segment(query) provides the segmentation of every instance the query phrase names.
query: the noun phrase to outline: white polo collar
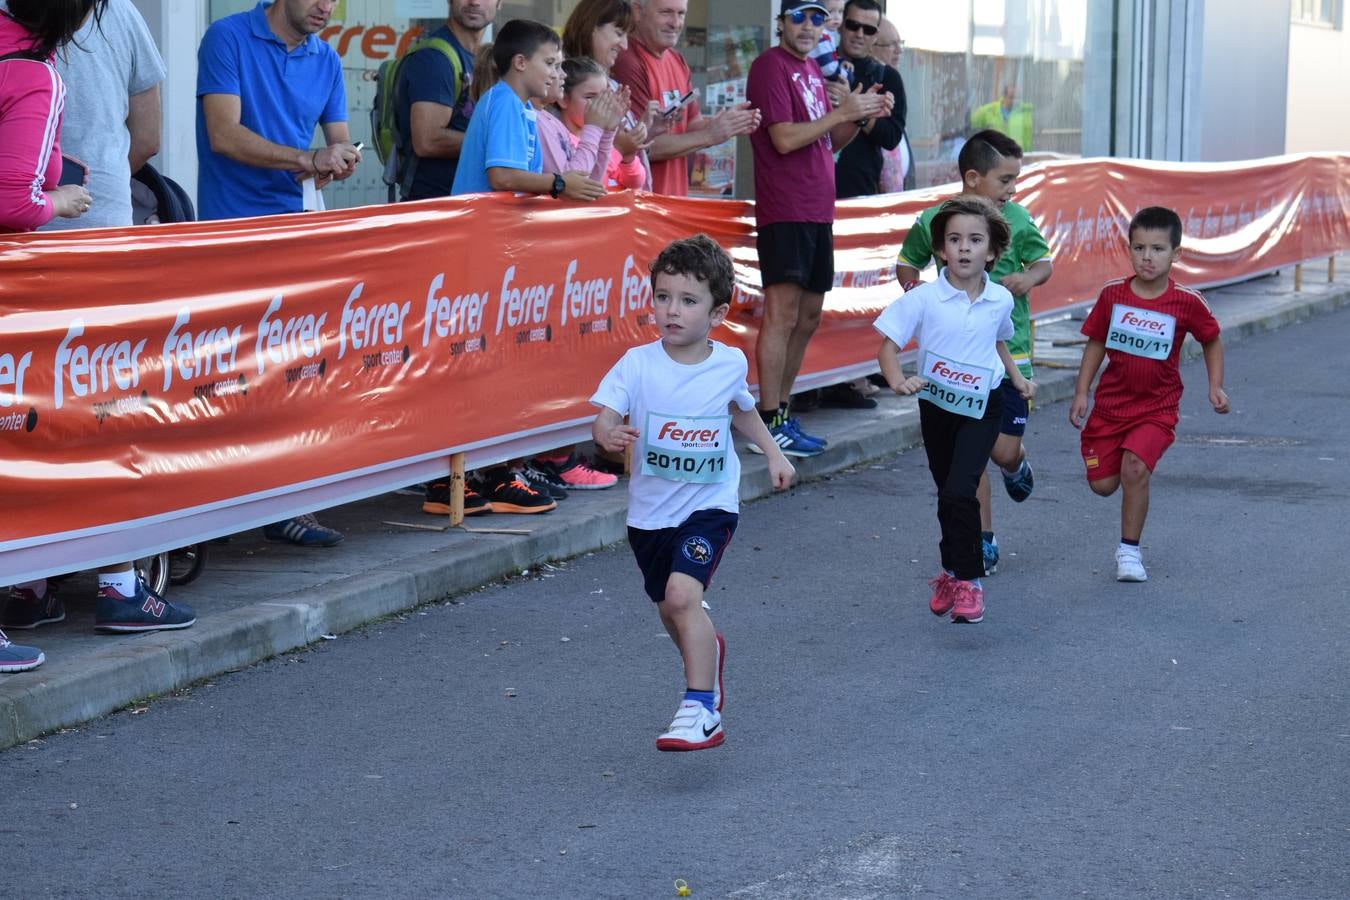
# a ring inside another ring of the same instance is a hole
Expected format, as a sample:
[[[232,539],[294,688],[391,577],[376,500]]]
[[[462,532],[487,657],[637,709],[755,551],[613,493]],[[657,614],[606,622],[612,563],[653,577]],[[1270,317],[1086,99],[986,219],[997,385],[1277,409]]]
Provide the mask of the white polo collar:
[[[966,293],[952,285],[947,277],[947,266],[942,266],[935,284],[938,292],[938,299],[945,302],[957,298],[966,299]],[[987,271],[984,275],[983,287],[979,296],[974,299],[974,303],[985,301],[994,302],[990,294],[990,288],[992,281]]]

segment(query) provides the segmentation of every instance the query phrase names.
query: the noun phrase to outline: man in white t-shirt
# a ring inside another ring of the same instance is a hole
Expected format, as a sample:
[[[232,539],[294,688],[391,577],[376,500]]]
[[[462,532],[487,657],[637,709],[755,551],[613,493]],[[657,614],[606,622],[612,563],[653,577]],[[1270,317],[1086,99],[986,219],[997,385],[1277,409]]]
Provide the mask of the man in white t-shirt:
[[[633,450],[633,469],[629,489],[628,536],[648,593],[683,658],[687,690],[670,728],[657,739],[658,750],[685,751],[721,745],[725,736],[720,715],[725,644],[702,606],[703,595],[738,523],[740,465],[729,433],[733,427],[765,449],[772,483],[777,491],[788,488],[795,470],[771,438],[746,384],[748,365],[743,352],[708,338],[711,329],[721,324],[729,311],[735,276],[729,255],[709,237],[701,234],[669,244],[651,264],[654,314],[661,340],[628,350],[604,378],[590,402],[601,408],[592,430],[597,445],[614,453]]]
[[[130,0],[109,0],[97,23],[91,16],[54,64],[68,88],[60,140],[63,153],[89,166],[87,187],[93,200],[90,210],[78,219],[55,218],[41,230],[126,226],[133,224],[130,178],[159,150],[161,122],[160,85],[167,71],[144,20]]]

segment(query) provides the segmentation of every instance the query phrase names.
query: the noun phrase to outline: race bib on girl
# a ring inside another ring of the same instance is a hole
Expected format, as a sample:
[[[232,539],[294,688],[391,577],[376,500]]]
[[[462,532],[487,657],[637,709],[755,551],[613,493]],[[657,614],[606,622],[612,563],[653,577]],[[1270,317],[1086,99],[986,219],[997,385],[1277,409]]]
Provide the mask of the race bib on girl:
[[[674,481],[696,483],[719,483],[728,480],[727,456],[732,447],[730,435],[731,417],[727,415],[700,417],[678,416],[649,412],[643,432],[643,445],[641,453],[641,473]]]
[[[919,374],[928,382],[920,393],[920,397],[947,411],[977,419],[982,418],[987,408],[989,392],[993,384],[994,373],[992,369],[966,364],[926,351],[923,366]]]
[[[1176,325],[1176,317],[1156,311],[1114,304],[1106,342],[1107,348],[1154,360],[1163,360],[1168,358],[1172,350]]]

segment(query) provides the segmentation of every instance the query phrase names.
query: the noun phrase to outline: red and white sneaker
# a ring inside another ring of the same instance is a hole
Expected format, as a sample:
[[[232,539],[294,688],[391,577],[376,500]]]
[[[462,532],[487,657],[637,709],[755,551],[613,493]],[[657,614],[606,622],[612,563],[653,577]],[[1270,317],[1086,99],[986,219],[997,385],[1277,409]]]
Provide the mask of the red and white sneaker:
[[[951,622],[956,623],[976,624],[982,621],[984,613],[983,591],[981,586],[972,581],[965,581],[953,579],[953,584],[949,590],[954,602],[951,609]]]
[[[929,585],[934,591],[929,604],[931,612],[937,616],[947,615],[954,606],[954,597],[952,593],[952,587],[957,580],[944,569],[938,576],[930,580]]]
[[[658,737],[656,743],[657,749],[663,751],[691,751],[711,748],[724,743],[725,735],[720,714],[708,711],[702,703],[686,699],[681,705],[667,731]]]
[[[716,680],[714,692],[715,698],[715,707],[718,713],[722,712],[724,695],[723,690],[723,671],[725,660],[725,640],[722,634],[716,632],[717,662]]]
[[[558,478],[564,485],[567,490],[599,490],[613,487],[618,481],[618,476],[593,469],[585,458],[574,451],[566,457],[545,458],[537,456],[536,464]]]

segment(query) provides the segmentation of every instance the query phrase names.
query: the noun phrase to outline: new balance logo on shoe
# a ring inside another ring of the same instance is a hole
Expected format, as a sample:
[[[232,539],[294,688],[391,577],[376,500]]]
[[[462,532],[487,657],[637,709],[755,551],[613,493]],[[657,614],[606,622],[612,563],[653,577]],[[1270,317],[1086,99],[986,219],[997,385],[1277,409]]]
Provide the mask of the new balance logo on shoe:
[[[156,619],[162,618],[167,607],[167,603],[151,594],[147,593],[145,601],[141,608],[143,612],[148,613]]]

